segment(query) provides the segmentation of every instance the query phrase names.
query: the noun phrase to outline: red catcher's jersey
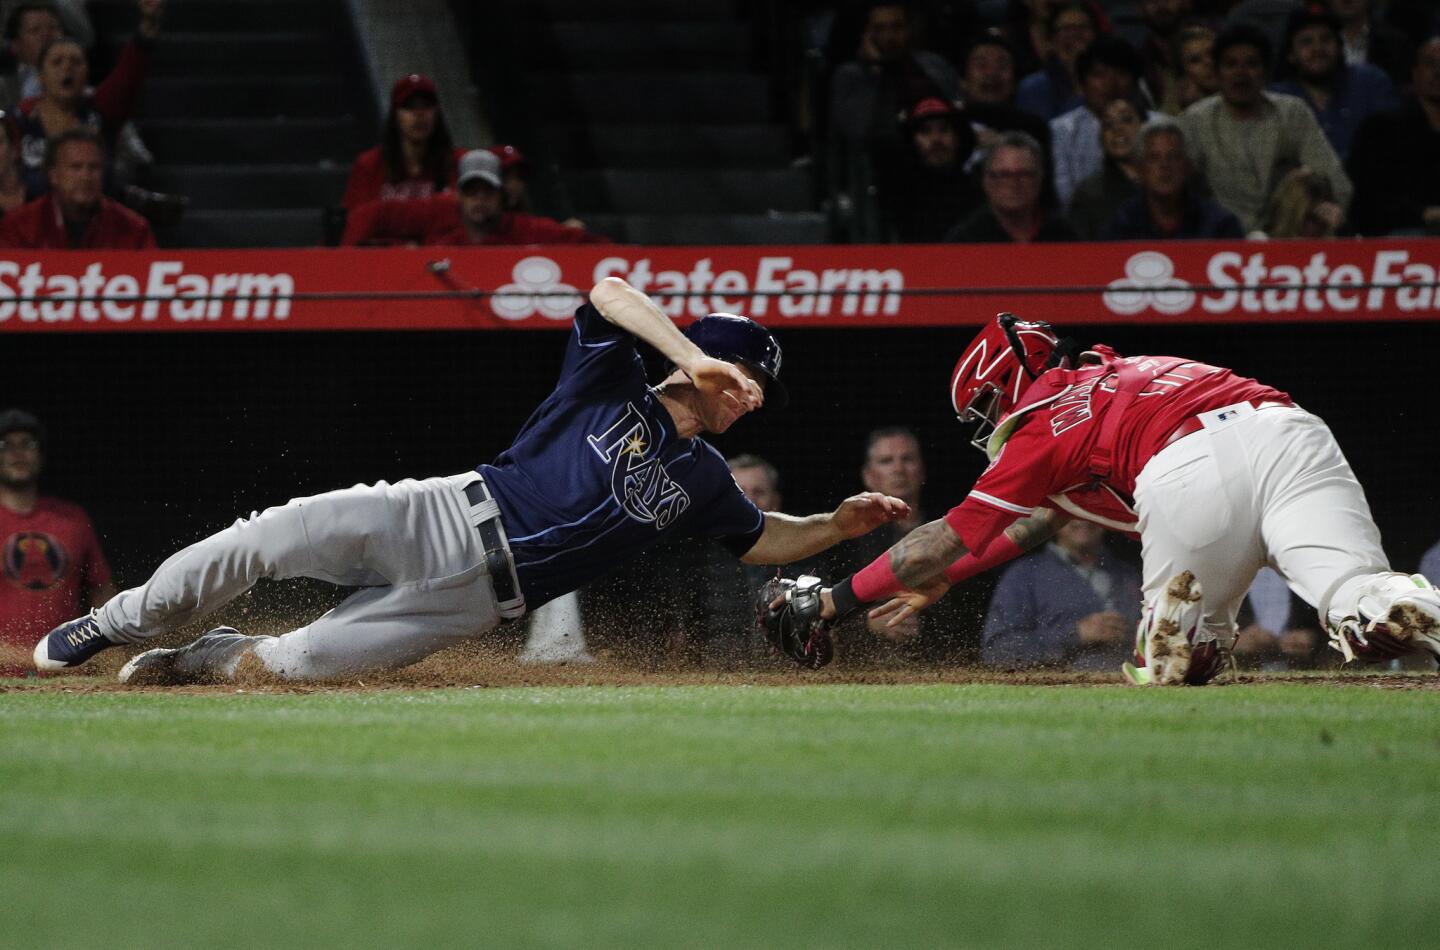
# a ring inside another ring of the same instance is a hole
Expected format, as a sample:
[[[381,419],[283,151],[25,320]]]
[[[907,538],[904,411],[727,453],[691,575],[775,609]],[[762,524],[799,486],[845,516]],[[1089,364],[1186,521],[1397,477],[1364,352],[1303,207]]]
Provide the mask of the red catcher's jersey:
[[[89,604],[81,598],[84,591],[109,584],[112,576],[88,516],[77,504],[42,496],[31,513],[20,514],[0,505],[0,641],[30,648],[53,627],[83,613]]]
[[[1234,375],[1230,370],[1195,362],[1183,362],[1150,382],[1127,407],[1116,434],[1111,475],[1102,485],[1091,479],[1091,457],[1115,393],[1117,375],[1112,367],[1089,366],[1074,370],[1054,369],[1042,375],[1030,388],[1045,387],[1040,400],[1029,390],[1022,399],[1022,419],[964,501],[945,516],[970,551],[980,552],[1011,523],[1039,506],[1057,507],[1075,514],[1074,510],[1050,500],[1052,495],[1077,499],[1115,497],[1116,507],[1104,506],[1113,515],[1133,493],[1136,476],[1182,422],[1199,413],[1249,400],[1289,402],[1289,395],[1254,380]],[[1149,360],[1168,362],[1174,358],[1135,356],[1118,361],[1141,368]],[[1077,506],[1093,512],[1097,506],[1082,503]]]

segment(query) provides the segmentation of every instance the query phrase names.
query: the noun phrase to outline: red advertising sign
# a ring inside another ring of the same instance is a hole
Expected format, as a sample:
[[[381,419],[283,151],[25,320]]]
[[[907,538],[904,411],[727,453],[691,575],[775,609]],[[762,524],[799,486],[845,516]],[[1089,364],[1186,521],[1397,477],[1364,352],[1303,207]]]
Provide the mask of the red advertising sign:
[[[618,275],[646,292],[680,322],[715,311],[743,313],[769,325],[830,327],[976,324],[999,309],[1066,323],[1191,323],[1426,320],[1440,318],[1440,239],[1342,241],[1129,243],[1060,245],[912,245],[749,247],[653,247],[602,245],[508,248],[325,249],[146,252],[0,252],[0,332],[187,330],[549,328],[564,327],[582,295],[599,279]]]

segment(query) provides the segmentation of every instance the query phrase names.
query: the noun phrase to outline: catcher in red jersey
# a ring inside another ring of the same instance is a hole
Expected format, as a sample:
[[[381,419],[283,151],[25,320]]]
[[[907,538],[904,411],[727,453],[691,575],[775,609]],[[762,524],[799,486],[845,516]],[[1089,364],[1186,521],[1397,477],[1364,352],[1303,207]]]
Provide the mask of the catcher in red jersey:
[[[1072,517],[1084,518],[1141,539],[1145,609],[1137,631],[1135,663],[1124,666],[1127,677],[1136,684],[1204,684],[1224,669],[1237,634],[1236,615],[1257,570],[1269,564],[1317,611],[1334,647],[1350,659],[1379,660],[1421,651],[1440,656],[1440,594],[1423,576],[1392,572],[1362,489],[1328,427],[1279,390],[1221,368],[1181,357],[1121,355],[1098,345],[1077,355],[1047,326],[1001,314],[970,342],[951,379],[951,401],[961,421],[980,424],[974,442],[992,461],[965,498],[942,518],[917,528],[862,570],[820,594],[817,625],[878,601],[870,615],[898,622],[940,598],[952,584],[1004,562],[1043,542]]]

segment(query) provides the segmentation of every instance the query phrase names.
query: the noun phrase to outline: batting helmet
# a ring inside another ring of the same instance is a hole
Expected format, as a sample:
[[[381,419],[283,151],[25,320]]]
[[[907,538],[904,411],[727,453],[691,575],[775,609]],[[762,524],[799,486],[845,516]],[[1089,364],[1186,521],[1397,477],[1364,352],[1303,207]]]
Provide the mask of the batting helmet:
[[[1014,406],[1030,383],[1051,366],[1060,342],[1049,323],[1020,321],[1011,313],[1001,313],[972,340],[956,364],[950,383],[950,395],[953,408],[961,422],[980,421],[972,443],[983,451],[991,430]],[[1068,359],[1061,358],[1059,365],[1068,365]]]
[[[765,405],[775,409],[783,408],[788,402],[788,392],[778,378],[782,359],[781,348],[772,335],[761,325],[745,317],[733,314],[713,313],[696,321],[684,329],[684,334],[710,357],[744,365],[765,378]]]

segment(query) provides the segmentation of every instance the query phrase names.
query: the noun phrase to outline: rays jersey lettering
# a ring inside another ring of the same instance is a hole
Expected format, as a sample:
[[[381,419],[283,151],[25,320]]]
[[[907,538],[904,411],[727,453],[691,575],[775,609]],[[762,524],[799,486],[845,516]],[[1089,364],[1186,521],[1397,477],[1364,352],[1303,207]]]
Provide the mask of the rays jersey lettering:
[[[599,435],[588,435],[587,440],[593,451],[611,467],[611,495],[629,517],[640,522],[653,524],[657,531],[664,529],[690,507],[690,498],[681,486],[673,480],[657,457],[646,457],[646,452],[655,448],[649,423],[633,403],[627,403],[625,412],[619,420]]]

